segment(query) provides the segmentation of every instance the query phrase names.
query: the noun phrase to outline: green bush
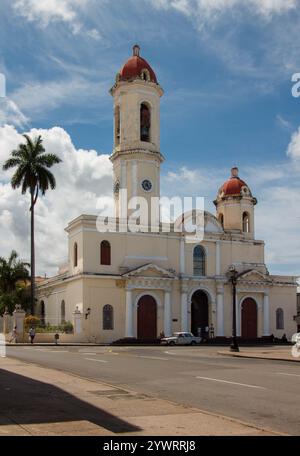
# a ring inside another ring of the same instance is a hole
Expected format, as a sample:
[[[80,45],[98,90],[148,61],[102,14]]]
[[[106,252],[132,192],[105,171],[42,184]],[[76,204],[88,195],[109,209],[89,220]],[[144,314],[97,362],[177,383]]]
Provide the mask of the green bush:
[[[73,329],[73,326],[71,322],[65,322],[59,325],[50,325],[48,322],[46,325],[42,326],[37,326],[36,328],[36,332],[41,333],[68,333],[66,334],[72,333]]]
[[[32,326],[37,327],[41,322],[39,318],[35,316],[31,315],[30,315],[25,318],[25,327],[26,329]]]

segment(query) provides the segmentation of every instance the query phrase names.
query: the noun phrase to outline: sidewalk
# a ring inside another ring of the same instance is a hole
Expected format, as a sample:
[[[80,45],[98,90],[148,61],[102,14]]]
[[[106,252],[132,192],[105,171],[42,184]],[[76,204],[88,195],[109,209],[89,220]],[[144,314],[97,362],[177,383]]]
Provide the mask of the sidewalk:
[[[225,356],[239,357],[246,358],[251,358],[282,361],[296,362],[300,362],[300,357],[293,357],[291,351],[292,346],[285,346],[281,347],[272,347],[268,348],[264,347],[240,347],[240,352],[230,352],[229,348],[225,350],[219,350],[218,354]]]
[[[8,358],[0,358],[0,436],[11,435],[92,435],[114,436],[121,435],[181,436],[188,435],[279,435],[278,433],[258,428],[252,425],[197,409],[181,405],[99,382],[86,379],[64,372],[50,369]]]

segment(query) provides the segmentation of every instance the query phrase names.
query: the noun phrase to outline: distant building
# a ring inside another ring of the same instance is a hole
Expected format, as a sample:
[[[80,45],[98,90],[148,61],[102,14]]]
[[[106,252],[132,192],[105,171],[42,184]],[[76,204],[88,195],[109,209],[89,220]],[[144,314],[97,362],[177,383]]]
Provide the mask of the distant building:
[[[232,288],[227,275],[230,266],[234,266],[242,274],[237,285],[237,334],[244,339],[254,339],[272,335],[280,338],[285,333],[289,338],[296,330],[296,282],[293,276],[270,275],[264,260],[264,241],[255,239],[255,206],[257,202],[247,183],[240,179],[237,168],[232,168],[231,175],[218,190],[215,202],[216,214],[204,213],[204,239],[196,243],[187,242],[188,232],[165,232],[160,228],[157,233],[148,232],[148,227],[141,232],[113,232],[101,233],[97,228],[97,217],[92,215],[81,215],[67,225],[69,252],[68,265],[61,268],[58,276],[43,281],[37,285],[37,295],[42,318],[53,323],[72,319],[76,309],[84,315],[82,326],[82,339],[100,342],[110,342],[123,338],[155,339],[163,332],[167,337],[174,331],[191,331],[196,335],[213,325],[216,337],[230,337],[232,329]],[[135,45],[133,54],[117,75],[115,83],[110,92],[114,99],[114,148],[111,156],[114,178],[114,191],[117,222],[124,222],[123,213],[132,197],[143,197],[151,205],[152,197],[160,197],[160,165],[165,160],[160,151],[160,101],[163,91],[151,66],[140,56],[139,47]],[[188,213],[180,217],[178,224],[192,218],[194,214]],[[123,189],[127,189],[127,198],[122,202],[120,195]],[[188,151],[184,156],[188,161]]]

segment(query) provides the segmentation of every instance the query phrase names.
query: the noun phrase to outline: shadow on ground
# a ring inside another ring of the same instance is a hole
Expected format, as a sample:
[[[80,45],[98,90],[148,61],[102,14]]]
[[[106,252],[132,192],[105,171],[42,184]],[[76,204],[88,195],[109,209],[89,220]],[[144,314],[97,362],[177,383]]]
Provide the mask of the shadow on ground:
[[[102,427],[114,433],[123,433],[140,431],[141,429],[101,409],[83,401],[55,386],[0,369],[0,425],[6,425],[17,424],[21,425],[64,422],[85,420]]]

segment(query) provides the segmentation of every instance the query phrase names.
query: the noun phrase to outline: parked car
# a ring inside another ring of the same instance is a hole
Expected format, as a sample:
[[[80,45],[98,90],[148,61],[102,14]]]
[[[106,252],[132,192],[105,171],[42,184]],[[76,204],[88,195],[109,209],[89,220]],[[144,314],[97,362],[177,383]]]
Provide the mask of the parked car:
[[[195,337],[192,333],[188,332],[174,332],[172,336],[168,337],[165,337],[161,339],[161,344],[172,345],[195,345],[200,343],[201,341],[201,337]]]

